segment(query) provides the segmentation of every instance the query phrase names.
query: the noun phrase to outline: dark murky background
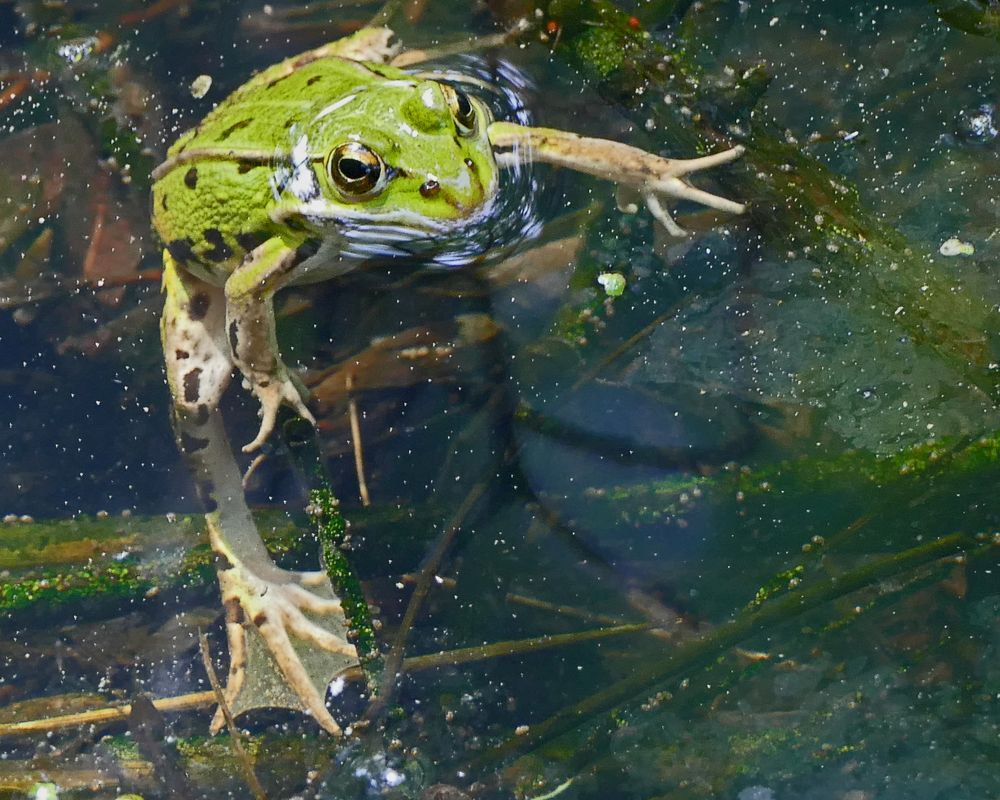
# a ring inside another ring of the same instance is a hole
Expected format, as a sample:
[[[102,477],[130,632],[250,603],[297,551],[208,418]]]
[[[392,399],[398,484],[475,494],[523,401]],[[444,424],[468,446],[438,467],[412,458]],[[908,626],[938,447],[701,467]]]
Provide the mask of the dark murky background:
[[[354,529],[351,560],[382,623],[381,640],[391,645],[424,556],[453,523],[459,529],[407,644],[408,656],[639,623],[648,629],[408,673],[382,732],[367,731],[340,747],[296,714],[246,716],[253,765],[269,796],[608,798],[980,798],[1000,795],[1000,587],[996,549],[1000,447],[998,130],[1000,21],[987,1],[815,2],[618,3],[625,16],[590,1],[543,4],[523,42],[434,63],[487,76],[538,124],[623,140],[676,158],[743,140],[745,159],[694,179],[699,186],[752,204],[746,217],[724,219],[681,205],[678,218],[694,235],[670,241],[648,216],[619,213],[609,184],[538,167],[506,183],[503,209],[526,209],[487,262],[456,271],[387,264],[278,297],[279,339],[312,388],[335,490]],[[190,482],[173,444],[158,338],[158,246],[148,226],[149,171],[172,141],[256,69],[359,27],[378,9],[345,3],[0,3],[0,517],[0,797],[250,796],[225,739],[206,740],[209,707],[15,736],[2,725],[208,688],[195,637],[204,628],[223,667],[221,620]],[[271,542],[288,565],[315,566],[318,556],[303,519],[303,480],[279,438],[248,488]],[[524,10],[518,3],[450,4],[403,4],[392,25],[415,48],[492,34]],[[371,507],[360,505],[344,381],[352,375]],[[235,386],[225,404],[235,442],[255,431],[255,405]],[[341,722],[360,717],[367,701],[354,683],[332,702]],[[610,271],[626,277],[625,294],[607,298],[597,276]],[[202,100],[188,89],[201,73],[214,79]]]

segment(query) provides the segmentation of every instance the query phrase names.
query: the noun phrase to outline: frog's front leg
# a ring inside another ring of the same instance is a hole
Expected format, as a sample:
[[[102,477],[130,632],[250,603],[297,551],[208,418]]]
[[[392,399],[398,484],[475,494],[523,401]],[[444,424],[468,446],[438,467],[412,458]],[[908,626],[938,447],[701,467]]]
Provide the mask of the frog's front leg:
[[[315,425],[315,420],[305,404],[306,389],[294,381],[291,374],[281,359],[276,336],[273,308],[273,295],[287,280],[300,259],[295,249],[288,247],[280,238],[272,238],[256,248],[231,275],[225,285],[226,330],[233,359],[260,403],[261,425],[255,438],[242,449],[251,453],[264,443],[273,429],[278,411],[283,402],[288,403],[304,418]]]
[[[358,664],[355,648],[346,641],[346,620],[325,572],[298,573],[280,569],[271,560],[245,502],[240,469],[233,456],[218,405],[234,367],[226,334],[226,297],[223,290],[181,270],[167,252],[164,256],[164,288],[166,297],[161,329],[178,443],[190,465],[204,510],[226,611],[226,627],[231,666],[224,696],[235,714],[259,706],[285,706],[310,712],[320,725],[335,735],[340,729],[324,705],[326,685],[347,667]],[[216,731],[224,721],[218,712],[211,727]]]
[[[690,174],[735,160],[745,152],[745,148],[738,146],[711,155],[690,159],[667,159],[628,145],[608,140],[585,137],[561,130],[529,127],[507,122],[493,122],[488,129],[488,136],[499,163],[503,166],[535,160],[569,168],[608,180],[639,193],[651,213],[672,235],[683,236],[687,234],[673,219],[661,200],[661,196],[689,200],[719,210],[740,215],[745,211],[745,205],[693,187],[685,179]]]

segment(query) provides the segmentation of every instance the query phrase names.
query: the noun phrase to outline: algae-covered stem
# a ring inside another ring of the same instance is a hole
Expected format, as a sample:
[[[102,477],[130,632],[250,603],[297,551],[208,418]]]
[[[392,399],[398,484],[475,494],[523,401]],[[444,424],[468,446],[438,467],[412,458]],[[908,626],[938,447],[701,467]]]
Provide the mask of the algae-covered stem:
[[[378,689],[382,667],[382,663],[372,617],[359,580],[344,551],[349,545],[348,524],[341,512],[339,500],[333,495],[330,479],[321,456],[315,430],[309,423],[299,417],[287,422],[284,428],[285,437],[297,466],[310,485],[307,511],[315,535],[320,544],[322,562],[336,593],[340,598],[348,623],[350,636],[355,646],[370,691],[374,693]]]

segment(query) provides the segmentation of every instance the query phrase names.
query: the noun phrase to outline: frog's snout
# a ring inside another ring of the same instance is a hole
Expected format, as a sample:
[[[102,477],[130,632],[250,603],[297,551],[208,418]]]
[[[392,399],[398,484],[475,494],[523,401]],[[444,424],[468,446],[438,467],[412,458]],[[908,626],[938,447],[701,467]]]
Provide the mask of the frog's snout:
[[[419,187],[419,193],[431,206],[436,205],[441,208],[445,216],[456,218],[465,218],[473,216],[483,209],[490,195],[492,185],[484,185],[474,164],[470,163],[472,159],[466,159],[457,172],[446,176],[438,174],[428,174]],[[451,210],[444,211],[445,206]]]
[[[429,200],[440,198],[454,208],[460,215],[464,215],[476,209],[483,204],[481,193],[465,191],[456,187],[452,186],[443,189],[441,182],[434,178],[428,178],[419,186],[419,193],[424,199]]]

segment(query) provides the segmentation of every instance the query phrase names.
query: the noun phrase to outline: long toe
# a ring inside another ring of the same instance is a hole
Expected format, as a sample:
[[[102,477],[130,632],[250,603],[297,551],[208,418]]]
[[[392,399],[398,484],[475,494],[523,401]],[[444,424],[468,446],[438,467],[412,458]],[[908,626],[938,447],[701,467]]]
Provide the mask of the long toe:
[[[310,642],[327,651],[356,658],[356,648],[340,637],[311,622],[300,614],[290,615],[286,623],[288,630],[295,636],[304,641]]]
[[[261,625],[259,629],[289,686],[295,693],[306,709],[324,729],[333,735],[341,735],[341,729],[327,709],[323,698],[317,690],[291,644],[286,632],[281,625],[267,621]]]

